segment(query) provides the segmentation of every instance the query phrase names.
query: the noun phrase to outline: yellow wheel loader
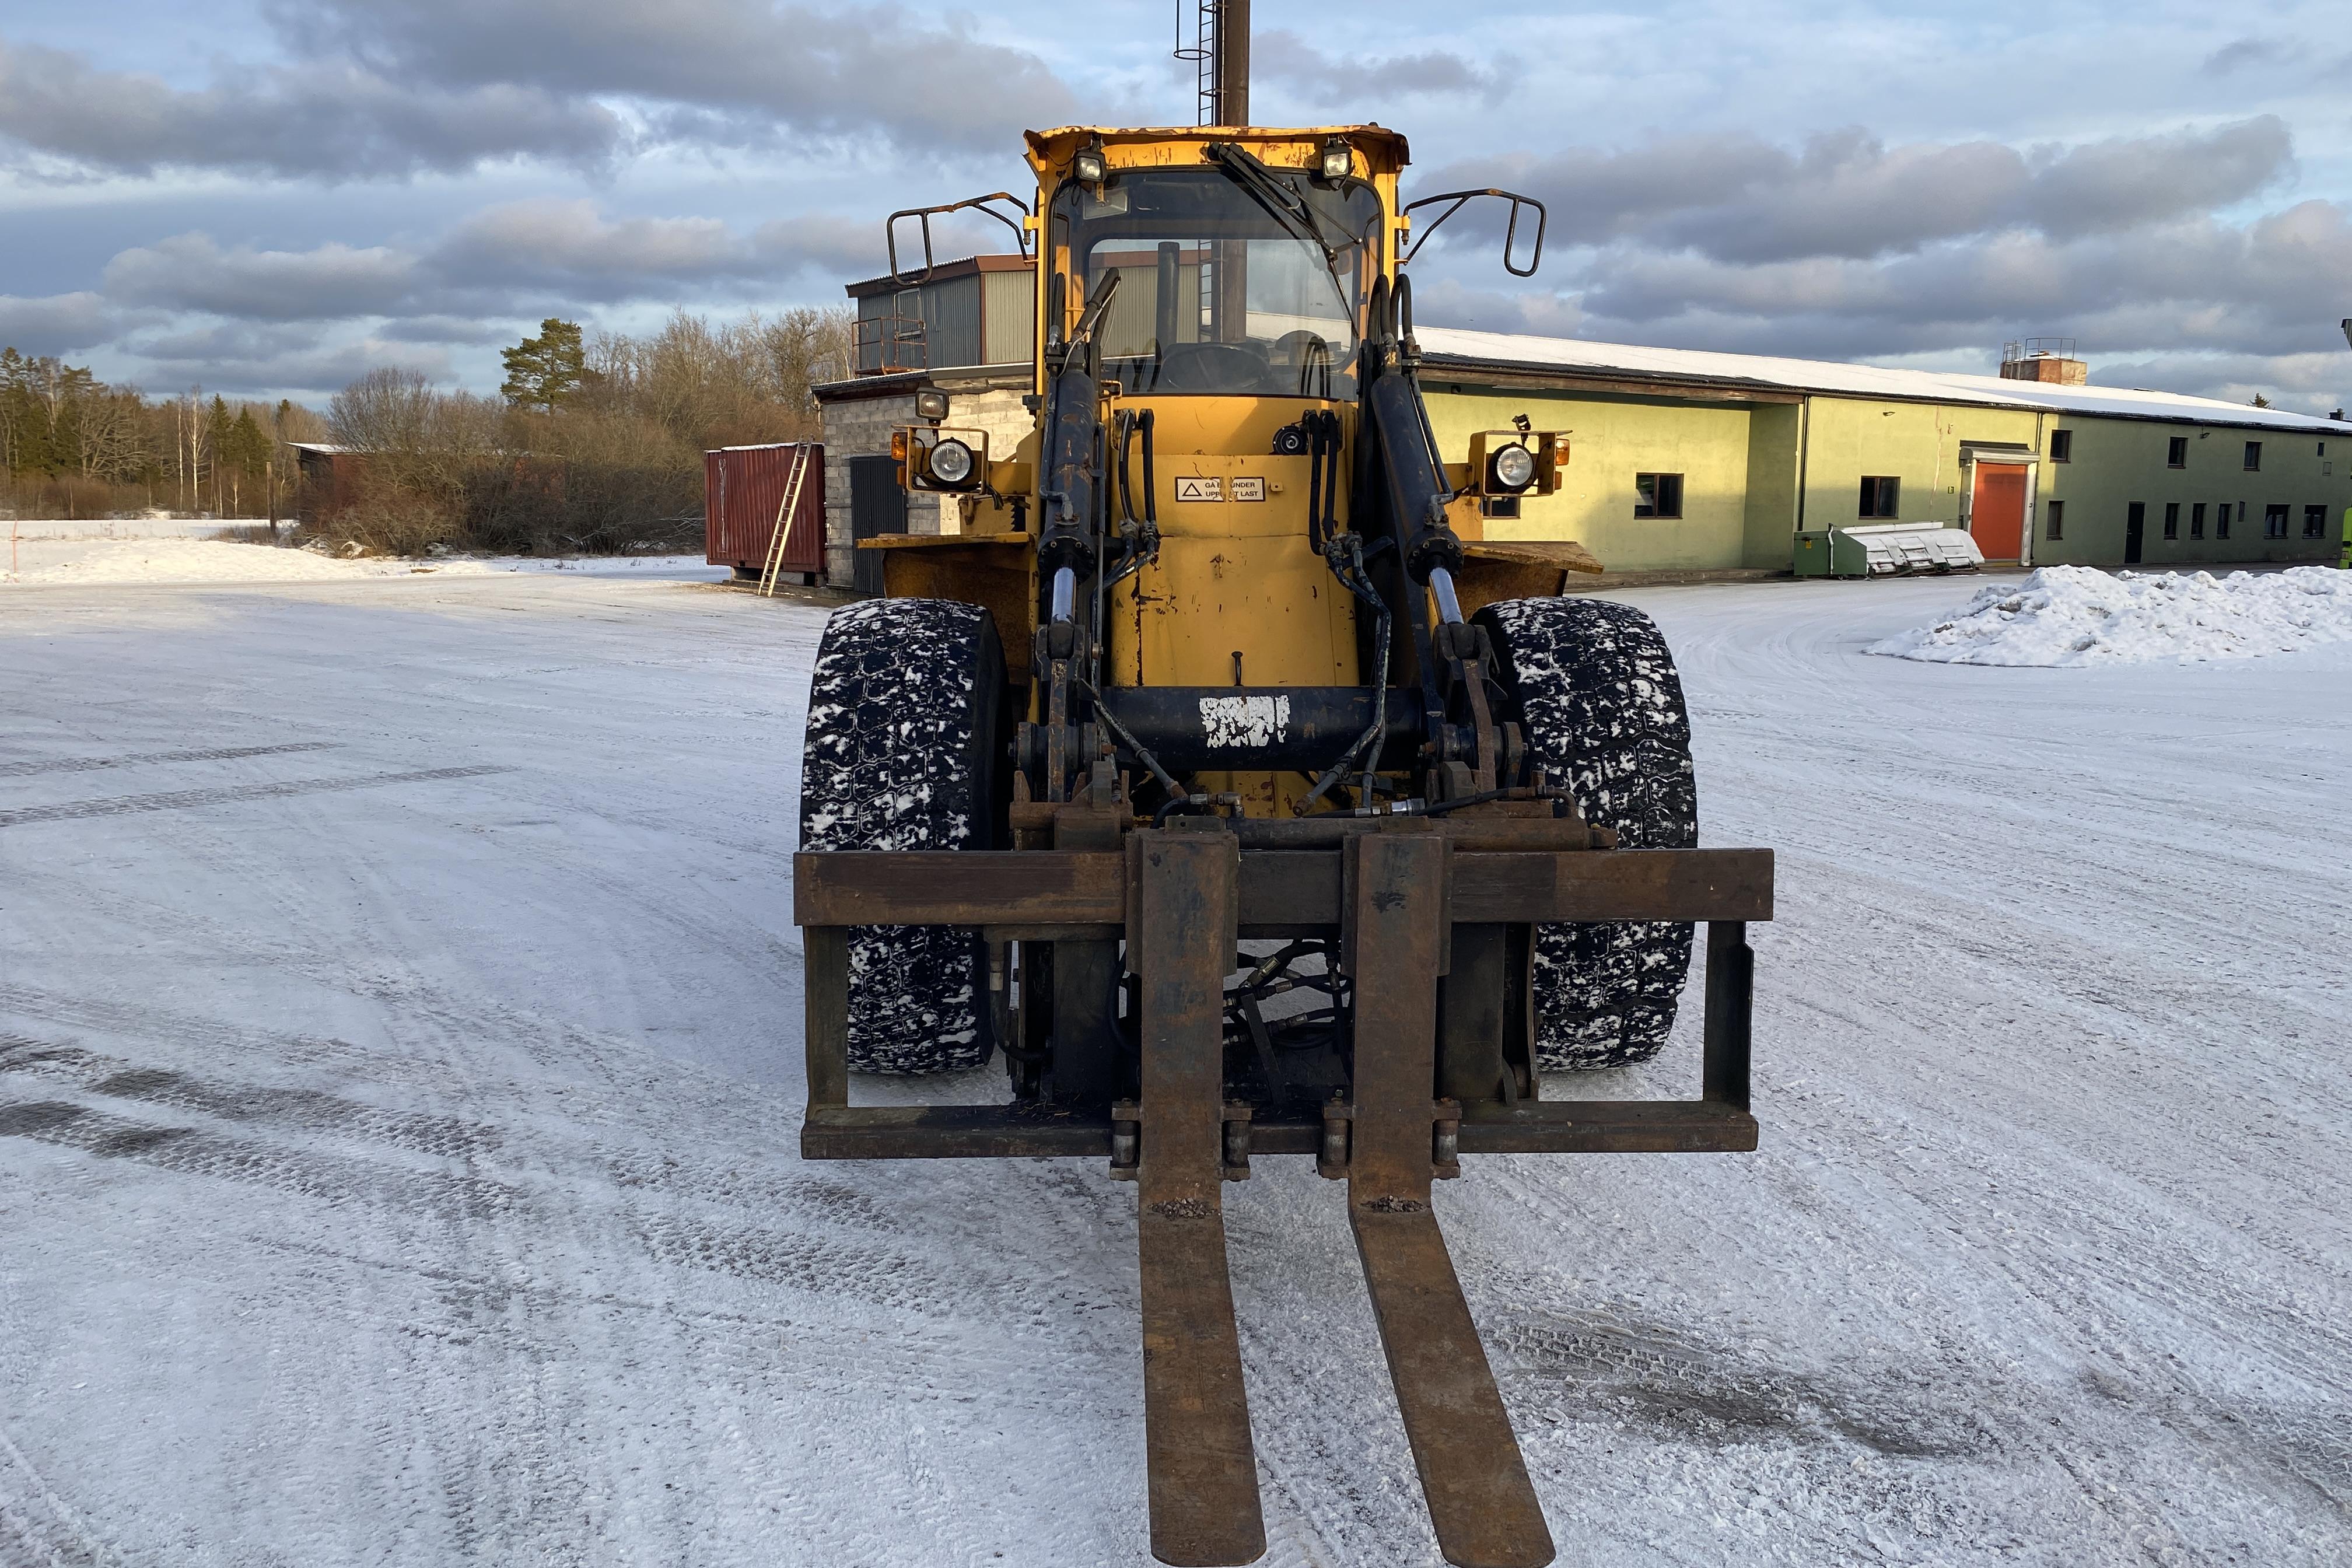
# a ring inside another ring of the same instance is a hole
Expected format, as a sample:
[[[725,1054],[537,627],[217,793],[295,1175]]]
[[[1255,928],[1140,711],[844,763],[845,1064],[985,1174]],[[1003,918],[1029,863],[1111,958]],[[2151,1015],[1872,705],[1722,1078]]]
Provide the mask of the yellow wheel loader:
[[[1560,483],[1570,443],[1523,420],[1442,454],[1416,383],[1399,134],[1366,125],[1315,129],[1052,130],[1027,137],[1036,202],[992,197],[1035,264],[1034,430],[1000,452],[938,396],[893,441],[908,487],[959,497],[960,533],[883,539],[886,595],[837,612],[822,640],[809,708],[795,900],[807,961],[805,1156],[824,1159],[1083,1157],[1137,1186],[1151,1550],[1169,1564],[1249,1563],[1265,1544],[1226,1259],[1220,1191],[1264,1159],[1297,1154],[1341,1183],[1406,1428],[1444,1555],[1465,1568],[1545,1564],[1554,1547],[1431,1205],[1432,1184],[1475,1154],[1748,1150],[1749,922],[1771,917],[1770,853],[1696,847],[1696,799],[1681,689],[1657,630],[1634,609],[1559,593],[1566,571],[1599,569],[1575,547],[1489,541],[1488,527]],[[1701,1089],[1687,1101],[1548,1100],[1545,1074],[1647,1058],[1671,1026],[1697,922],[1706,926]],[[853,1105],[853,1074],[970,1070],[994,1056],[1010,1077],[1003,1105]],[[1435,199],[1437,220],[1487,195],[1513,202],[1506,265],[1532,270],[1545,215],[1523,197],[1461,191]]]

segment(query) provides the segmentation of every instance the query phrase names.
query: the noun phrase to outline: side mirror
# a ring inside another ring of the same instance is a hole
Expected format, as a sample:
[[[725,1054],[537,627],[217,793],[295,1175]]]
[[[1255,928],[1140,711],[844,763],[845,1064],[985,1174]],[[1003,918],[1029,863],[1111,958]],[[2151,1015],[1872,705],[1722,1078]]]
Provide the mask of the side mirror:
[[[1506,270],[1517,277],[1532,277],[1539,266],[1548,216],[1544,204],[1533,198],[1494,187],[1442,194],[1415,201],[1402,209],[1405,215],[1439,203],[1452,203],[1422,230],[1402,261],[1409,263],[1433,233],[1470,201],[1482,197],[1500,198],[1510,203],[1503,259]],[[1512,264],[1517,224],[1522,207],[1533,207],[1538,219],[1531,254],[1525,268]]]

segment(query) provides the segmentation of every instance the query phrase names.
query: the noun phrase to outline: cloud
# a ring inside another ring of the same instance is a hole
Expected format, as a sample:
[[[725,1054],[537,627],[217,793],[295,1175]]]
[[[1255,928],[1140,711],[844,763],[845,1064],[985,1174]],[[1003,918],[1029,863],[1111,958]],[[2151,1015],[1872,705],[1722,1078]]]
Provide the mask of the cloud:
[[[2202,63],[2201,70],[2210,75],[2225,75],[2245,68],[2282,64],[2294,58],[2297,51],[2278,40],[2248,37],[2237,40],[2210,54]]]
[[[335,242],[299,252],[239,247],[224,250],[207,235],[191,232],[118,253],[105,267],[102,285],[108,297],[123,301],[253,320],[297,321],[390,313],[410,300],[419,282],[417,258],[383,246],[356,248]]]
[[[623,0],[590,6],[544,0],[280,0],[266,8],[288,58],[223,66],[215,84],[191,90],[144,74],[100,69],[79,55],[33,45],[0,45],[0,142],[16,144],[18,168],[86,177],[203,169],[299,180],[373,180],[466,171],[503,161],[535,160],[599,174],[657,146],[807,148],[812,136],[840,146],[870,135],[909,150],[1013,149],[1024,118],[1049,124],[1071,116],[1072,95],[1035,54],[893,5],[821,11],[748,0]]]
[[[486,317],[578,313],[586,306],[754,292],[809,270],[878,272],[882,268],[879,224],[822,214],[767,223],[746,233],[715,218],[609,216],[589,200],[548,198],[496,205],[465,216],[436,241],[421,248],[328,243],[303,251],[224,246],[204,232],[183,233],[118,252],[102,269],[100,291],[12,302],[0,325],[19,321],[47,342],[77,331],[76,343],[100,342],[120,330],[122,307],[138,307],[245,323],[288,323],[386,318],[385,335],[411,342],[484,342]]]
[[[0,347],[14,347],[29,355],[58,354],[102,343],[115,337],[124,327],[125,318],[97,292],[79,291],[43,297],[0,296]]]
[[[744,275],[758,265],[749,240],[716,218],[606,217],[587,199],[535,199],[485,209],[462,221],[433,252],[432,268],[447,283],[461,286],[560,288],[583,298],[627,297],[653,279],[672,284]]]
[[[428,81],[399,82],[352,62],[315,62],[302,68],[241,66],[236,85],[184,91],[149,76],[97,70],[78,56],[45,47],[0,45],[0,137],[72,171],[146,176],[165,170],[205,169],[289,178],[378,178],[467,170],[490,161],[530,156],[574,165],[602,166],[626,142],[622,120],[610,109],[521,84],[494,81],[453,91]]]
[[[568,0],[273,0],[266,9],[291,47],[369,60],[397,79],[476,85],[524,81],[557,93],[614,98],[644,106],[656,134],[688,135],[707,144],[772,145],[793,134],[845,138],[876,132],[905,148],[1012,148],[1023,126],[1061,123],[1074,113],[1073,94],[1034,51],[982,37],[970,24],[940,24],[935,13],[883,5],[824,10],[751,0],[628,0],[583,7]]]
[[[1355,106],[1402,97],[1425,96],[1465,96],[1491,101],[1504,95],[1509,81],[1500,70],[1477,65],[1453,50],[1434,49],[1381,58],[1334,58],[1295,32],[1279,29],[1257,33],[1251,43],[1251,67],[1254,77],[1287,83],[1295,97],[1316,106],[1340,103]],[[1370,118],[1360,111],[1351,118]],[[1255,118],[1267,123],[1263,112]]]
[[[2063,331],[2081,339],[2098,380],[2101,352],[2293,355],[2326,350],[2345,279],[2352,276],[2352,205],[2313,200],[2238,226],[2202,217],[2125,234],[2061,239],[2020,230],[1942,243],[1898,258],[1876,259],[1821,256],[1752,264],[1621,243],[1584,258],[1569,290],[1587,337],[1811,357],[1878,357],[1936,353],[1989,357],[2004,338],[2035,331]],[[1481,320],[1441,314],[1442,289],[1423,292],[1429,319],[1512,329],[1487,305]]]
[[[2018,206],[2020,213],[2046,233],[2061,236],[2117,232],[2152,222],[2231,205],[2258,194],[2288,173],[2293,162],[2292,137],[2277,116],[2264,115],[2204,132],[2105,140],[2048,154],[2040,161]]]
[[[1914,251],[1937,241],[2022,226],[2061,236],[2116,232],[2230,204],[2257,194],[2289,171],[2293,143],[2284,122],[2268,114],[2216,129],[2023,151],[1991,142],[1895,145],[1853,129],[1815,136],[1793,152],[1743,135],[1668,139],[1629,150],[1572,149],[1542,159],[1459,163],[1431,175],[1428,189],[1503,184],[1549,204],[1553,242],[1596,245],[1628,239],[1735,262],[1764,263],[1811,257],[1870,258]],[[1462,214],[1463,233],[1492,236],[1500,223],[1499,206],[1480,204]]]
[[[317,332],[306,326],[229,321],[191,323],[125,339],[121,347],[147,363],[156,373],[150,379],[164,385],[200,384],[226,391],[295,390],[325,393],[341,388],[371,370],[384,365],[415,370],[437,380],[448,376],[452,361],[446,350],[365,333],[339,342],[321,344]]]

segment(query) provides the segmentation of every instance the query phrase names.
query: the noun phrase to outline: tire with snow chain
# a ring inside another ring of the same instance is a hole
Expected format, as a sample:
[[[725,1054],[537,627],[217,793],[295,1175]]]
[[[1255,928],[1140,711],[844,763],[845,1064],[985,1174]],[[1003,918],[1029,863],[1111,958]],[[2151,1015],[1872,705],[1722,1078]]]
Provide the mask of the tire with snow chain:
[[[1696,801],[1687,716],[1672,656],[1651,618],[1631,606],[1601,600],[1566,597],[1497,602],[1475,617],[1489,632],[1533,764],[1570,788],[1589,823],[1616,830],[1622,847],[1690,847],[1696,843]],[[1600,1068],[1648,1059],[1666,1043],[1689,964],[1693,929],[1687,922],[1542,924],[1534,942],[1538,1063],[1546,1069]]]
[[[941,599],[866,600],[830,617],[814,662],[803,751],[801,803],[801,847],[806,850],[931,850],[993,847],[997,834],[1001,713],[1005,679],[1003,652],[989,613],[976,606]],[[852,1070],[907,1075],[967,1069],[985,1062],[992,1049],[982,943],[971,927],[855,927],[849,938],[847,1061]]]

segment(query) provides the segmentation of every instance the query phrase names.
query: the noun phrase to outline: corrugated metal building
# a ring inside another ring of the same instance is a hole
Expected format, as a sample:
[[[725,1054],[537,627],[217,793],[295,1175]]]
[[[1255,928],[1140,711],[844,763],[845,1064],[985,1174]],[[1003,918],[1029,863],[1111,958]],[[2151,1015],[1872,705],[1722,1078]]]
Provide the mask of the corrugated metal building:
[[[2033,356],[1999,378],[1425,327],[1423,377],[1434,428],[1449,459],[1464,460],[1472,433],[1506,427],[1522,413],[1538,428],[1573,432],[1570,479],[1557,495],[1529,499],[1519,520],[1489,521],[1490,538],[1579,542],[1615,572],[1792,569],[1835,529],[1890,521],[1966,529],[1987,559],[2036,564],[2188,566],[2336,561],[2352,508],[2352,423],[2169,394],[2082,384],[2078,362]],[[942,265],[932,282],[903,290],[880,279],[848,286],[861,317],[861,376],[819,389],[832,480],[827,546],[835,581],[846,581],[854,557],[851,484],[859,470],[872,489],[883,471],[860,458],[887,455],[890,426],[913,421],[913,392],[935,384],[954,395],[954,420],[1003,430],[1002,451],[1027,427],[1032,274],[1023,258],[1003,255]],[[919,533],[956,526],[924,502],[895,526]],[[872,506],[867,528],[892,525]]]

